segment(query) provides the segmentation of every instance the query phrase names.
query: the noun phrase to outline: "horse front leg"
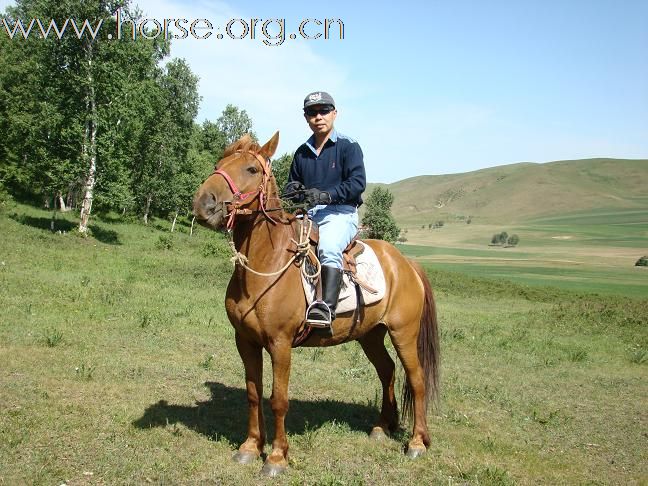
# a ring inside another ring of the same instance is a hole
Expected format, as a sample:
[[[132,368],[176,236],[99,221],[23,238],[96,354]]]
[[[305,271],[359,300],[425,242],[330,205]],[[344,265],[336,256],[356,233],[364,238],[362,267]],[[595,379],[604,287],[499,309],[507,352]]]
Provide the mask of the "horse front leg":
[[[291,355],[291,339],[274,339],[268,347],[271,358],[273,370],[273,387],[271,399],[271,407],[273,411],[275,422],[275,437],[273,441],[271,454],[267,457],[261,472],[268,476],[275,476],[285,471],[288,464],[287,456],[288,452],[288,443],[285,428],[285,417],[289,408],[288,393],[288,386],[290,373]]]
[[[263,366],[262,347],[246,340],[236,332],[236,344],[245,368],[247,396],[248,400],[248,432],[246,441],[239,448],[233,459],[242,464],[250,464],[262,455],[265,442],[265,426],[262,405],[263,393],[262,374]]]

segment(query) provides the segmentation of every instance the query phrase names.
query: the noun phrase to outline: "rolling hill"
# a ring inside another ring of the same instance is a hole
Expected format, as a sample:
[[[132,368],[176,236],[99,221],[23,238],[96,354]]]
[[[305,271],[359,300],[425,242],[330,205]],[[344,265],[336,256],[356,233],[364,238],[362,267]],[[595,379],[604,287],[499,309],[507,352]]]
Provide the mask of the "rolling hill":
[[[521,163],[490,168],[459,174],[418,176],[390,184],[369,184],[366,197],[374,187],[380,185],[388,188],[396,197],[391,211],[399,224],[427,224],[438,220],[453,221],[471,217],[475,221],[486,223],[517,223],[537,218],[601,209],[618,210],[648,209],[648,159],[635,160],[601,158],[597,159],[569,160],[544,163]]]

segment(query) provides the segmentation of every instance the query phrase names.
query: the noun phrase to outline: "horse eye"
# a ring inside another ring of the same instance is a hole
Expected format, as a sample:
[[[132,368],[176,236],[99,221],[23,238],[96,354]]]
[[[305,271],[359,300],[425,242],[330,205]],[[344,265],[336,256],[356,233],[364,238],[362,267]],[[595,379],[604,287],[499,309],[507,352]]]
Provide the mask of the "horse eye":
[[[259,169],[256,167],[252,166],[247,169],[248,172],[252,174],[255,174],[259,172]]]

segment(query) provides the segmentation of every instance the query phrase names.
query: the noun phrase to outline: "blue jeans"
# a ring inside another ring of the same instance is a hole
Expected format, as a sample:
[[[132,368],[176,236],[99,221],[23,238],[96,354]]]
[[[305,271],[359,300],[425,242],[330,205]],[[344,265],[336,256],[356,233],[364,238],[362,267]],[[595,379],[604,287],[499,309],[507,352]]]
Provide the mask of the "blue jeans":
[[[342,270],[342,252],[350,242],[356,234],[358,229],[358,215],[356,206],[344,205],[318,205],[308,211],[309,217],[319,226],[319,235],[318,256],[322,265],[336,267]]]

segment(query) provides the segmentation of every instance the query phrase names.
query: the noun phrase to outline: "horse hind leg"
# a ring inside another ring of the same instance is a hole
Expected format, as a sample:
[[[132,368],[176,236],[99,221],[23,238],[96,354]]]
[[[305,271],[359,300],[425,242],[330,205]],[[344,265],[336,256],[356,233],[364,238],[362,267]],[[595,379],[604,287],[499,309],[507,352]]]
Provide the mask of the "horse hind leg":
[[[406,376],[406,381],[403,386],[403,410],[404,416],[413,418],[413,428],[412,437],[408,444],[407,457],[415,458],[425,453],[431,443],[426,419],[427,407],[425,375],[419,359],[416,335],[406,337],[390,331],[390,336],[403,365]]]
[[[395,378],[395,365],[384,344],[384,339],[387,329],[385,325],[381,324],[372,329],[371,331],[358,340],[369,361],[373,364],[381,382],[383,391],[381,412],[377,423],[373,428],[370,435],[371,438],[378,440],[382,439],[386,437],[386,431],[394,432],[398,426],[398,413],[394,390]]]

